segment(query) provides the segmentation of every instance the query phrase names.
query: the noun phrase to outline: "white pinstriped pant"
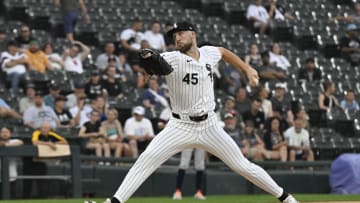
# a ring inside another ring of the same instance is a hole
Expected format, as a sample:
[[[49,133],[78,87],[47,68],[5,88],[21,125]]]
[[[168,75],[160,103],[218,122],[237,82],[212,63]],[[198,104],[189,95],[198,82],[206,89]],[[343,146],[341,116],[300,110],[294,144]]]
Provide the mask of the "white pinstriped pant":
[[[190,149],[186,149],[181,152],[181,158],[179,166],[179,168],[185,170],[189,168],[193,150],[194,152],[194,168],[197,170],[204,170],[205,168],[205,152],[203,149],[197,148],[192,148]]]
[[[147,178],[163,163],[175,154],[186,149],[193,148],[200,148],[211,153],[219,158],[234,171],[248,180],[260,188],[278,198],[282,195],[283,189],[277,185],[273,179],[260,167],[248,161],[242,154],[238,146],[233,140],[219,125],[215,113],[210,113],[208,119],[202,122],[184,121],[172,117],[165,128],[156,136],[137,160],[129,171],[122,183],[116,192],[114,196],[122,203],[126,202]]]

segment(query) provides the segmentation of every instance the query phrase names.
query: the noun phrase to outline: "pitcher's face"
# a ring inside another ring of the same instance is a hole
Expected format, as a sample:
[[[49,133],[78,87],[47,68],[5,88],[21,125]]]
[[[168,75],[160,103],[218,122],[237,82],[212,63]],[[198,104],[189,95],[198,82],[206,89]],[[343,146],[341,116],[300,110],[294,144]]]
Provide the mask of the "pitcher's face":
[[[173,34],[174,42],[175,40],[175,45],[176,49],[183,53],[186,52],[192,47],[193,43],[193,38],[195,37],[195,33],[192,31],[178,31]]]

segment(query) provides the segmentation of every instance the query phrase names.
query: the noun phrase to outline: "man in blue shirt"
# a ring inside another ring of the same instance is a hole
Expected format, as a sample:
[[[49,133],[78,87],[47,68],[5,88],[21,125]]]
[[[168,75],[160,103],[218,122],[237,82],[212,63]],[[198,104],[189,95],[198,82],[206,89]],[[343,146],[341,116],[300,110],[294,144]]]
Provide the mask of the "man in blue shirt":
[[[359,111],[359,105],[357,101],[355,100],[355,96],[353,90],[348,90],[346,94],[345,99],[341,101],[340,105],[344,110],[353,111]]]

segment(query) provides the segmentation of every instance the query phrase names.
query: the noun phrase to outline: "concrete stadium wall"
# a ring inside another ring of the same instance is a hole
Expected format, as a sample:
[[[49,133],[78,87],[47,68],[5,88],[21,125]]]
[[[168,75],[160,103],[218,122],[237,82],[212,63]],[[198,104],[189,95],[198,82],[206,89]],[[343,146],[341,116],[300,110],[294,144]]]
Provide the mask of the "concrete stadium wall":
[[[116,190],[128,171],[129,166],[114,167],[104,166],[98,166],[92,167],[85,165],[81,167],[82,169],[82,185],[83,193],[91,193],[97,197],[104,197],[111,196]],[[324,171],[315,172],[307,171],[272,170],[268,171],[275,180],[288,191],[292,193],[330,193],[328,177],[328,172]],[[207,195],[242,194],[252,194],[265,193],[258,188],[250,183],[240,176],[230,171],[226,170],[222,171],[208,169],[205,174],[204,190]],[[144,183],[135,194],[135,196],[166,196],[171,197],[174,191],[177,167],[162,167],[152,174]],[[189,170],[185,177],[183,189],[184,196],[190,196],[194,194],[195,186],[195,170]],[[53,181],[51,195],[56,196],[69,196],[70,191],[64,191],[64,187],[68,189],[67,184],[72,184],[59,181]],[[69,166],[65,165],[50,165],[48,168],[48,174],[52,175],[69,174]],[[18,181],[17,192],[16,197],[22,197],[21,193],[22,181]]]

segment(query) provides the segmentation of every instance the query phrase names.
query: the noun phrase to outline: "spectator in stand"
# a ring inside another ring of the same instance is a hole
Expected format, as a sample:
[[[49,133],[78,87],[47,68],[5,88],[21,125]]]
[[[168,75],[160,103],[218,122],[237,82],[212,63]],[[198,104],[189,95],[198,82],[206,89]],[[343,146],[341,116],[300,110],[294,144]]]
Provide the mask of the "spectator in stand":
[[[141,41],[140,44],[140,49],[151,49],[150,43],[146,40],[145,39]]]
[[[53,69],[47,57],[44,52],[40,49],[39,44],[40,43],[36,40],[32,40],[29,44],[29,48],[25,51],[25,53],[28,59],[28,68],[31,70],[36,71],[41,73],[45,73],[46,70],[51,70]]]
[[[70,109],[71,108],[77,105],[77,99],[80,97],[85,97],[86,99],[85,88],[85,84],[79,81],[77,83],[75,80],[74,87],[74,92],[68,95],[67,94],[67,98],[66,107]]]
[[[143,151],[150,142],[154,137],[154,132],[152,124],[150,120],[144,117],[145,113],[145,111],[144,107],[140,106],[136,106],[133,110],[133,116],[130,118],[126,120],[124,128],[125,135],[129,142],[133,158],[137,158],[139,154],[139,151]]]
[[[31,31],[29,26],[25,24],[23,24],[20,29],[20,35],[18,35],[15,39],[15,40],[22,50],[27,50],[29,45],[31,41],[36,40],[31,34]]]
[[[144,39],[144,35],[141,31],[143,28],[143,24],[139,19],[135,19],[132,23],[130,28],[123,30],[120,35],[120,44],[122,48],[122,51],[127,54],[130,64],[136,64],[137,62],[137,52],[140,48],[140,44],[143,39]]]
[[[123,97],[122,87],[121,84],[120,79],[115,77],[116,75],[116,68],[115,66],[111,66],[107,68],[107,78],[106,80],[102,80],[101,85],[102,83],[102,88],[105,96],[116,97],[120,98]]]
[[[284,134],[285,138],[285,140],[287,140],[289,152],[289,159],[290,161],[294,161],[297,159],[304,159],[308,161],[314,161],[314,154],[310,147],[310,143],[309,132],[305,129],[303,128],[304,122],[302,119],[298,118],[294,120],[294,126],[289,128]]]
[[[1,97],[0,100],[0,118],[7,117],[15,118],[20,119],[22,118],[21,115],[14,110],[12,109],[11,108]]]
[[[79,41],[74,41],[69,49],[64,52],[64,57],[63,55],[64,61],[64,67],[65,71],[79,73],[77,74],[81,74],[84,72],[83,67],[83,62],[88,56],[90,52],[90,49],[86,45]],[[80,51],[81,48],[81,53]]]
[[[274,117],[270,119],[270,125],[269,129],[267,129],[265,134],[264,137],[264,141],[266,150],[268,150],[269,155],[267,156],[271,159],[279,159],[284,162],[288,161],[287,160],[288,155],[287,148],[287,144],[285,141],[283,134],[280,129],[280,122],[278,118]]]
[[[125,52],[130,53],[128,54],[133,53],[139,50],[141,45],[140,44],[143,39],[144,39],[144,35],[141,31],[143,28],[143,24],[140,20],[136,19],[137,20],[134,20],[130,28],[123,30],[120,35],[120,41],[121,45]]]
[[[132,68],[128,62],[127,61],[126,55],[122,54],[120,54],[119,57],[120,62],[120,66],[119,68],[120,74],[126,75],[124,76],[127,78],[132,78],[134,76],[134,72]]]
[[[275,67],[270,63],[270,59],[269,52],[267,51],[261,53],[262,65],[259,67],[255,67],[259,74],[260,78],[260,83],[264,85],[267,82],[273,80],[282,80],[286,78],[286,71],[283,70],[279,68]]]
[[[229,65],[225,65],[224,69],[223,70],[223,74],[224,85],[223,89],[229,94],[234,95],[236,90],[242,86],[244,86],[243,81],[248,79],[242,74],[242,72],[235,68]]]
[[[53,109],[51,107],[44,105],[42,96],[41,96],[40,92],[36,92],[34,99],[34,103],[35,105],[30,107],[24,112],[23,117],[24,124],[29,127],[35,129],[39,128],[43,122],[49,122],[49,123],[53,129],[57,128],[60,124],[59,120]]]
[[[95,153],[97,157],[110,157],[110,147],[108,143],[106,141],[106,135],[102,128],[101,127],[100,116],[99,112],[95,111],[91,112],[90,120],[88,122],[84,123],[79,132],[79,136],[84,139],[83,147],[86,149],[95,150]],[[103,162],[99,162],[100,165],[103,165]],[[111,165],[107,161],[106,165]]]
[[[310,129],[309,116],[306,112],[304,108],[301,108],[296,114],[295,118],[298,119],[299,119],[303,120],[304,124],[304,126],[303,124],[304,129],[308,130]]]
[[[24,144],[22,140],[13,138],[11,138],[11,131],[7,128],[6,127],[2,127],[0,133],[0,149],[4,147],[12,147],[21,146]],[[9,161],[9,172],[10,190],[10,194],[16,194],[17,190],[16,189],[16,179],[18,175],[17,163],[17,159],[15,158],[10,158]],[[1,170],[1,166],[0,164],[0,168]],[[0,182],[1,186],[4,186],[1,184]],[[13,198],[15,197],[14,195]]]
[[[173,23],[169,22],[166,22],[165,25],[165,30],[164,34],[163,34],[166,47],[166,50],[173,50],[175,45],[174,40],[174,39],[166,34],[169,30],[173,29]]]
[[[311,58],[307,58],[305,62],[305,68],[303,68],[299,69],[298,74],[298,79],[301,81],[305,81],[310,83],[315,82],[320,82],[320,81],[322,77],[322,73],[320,69],[316,68],[314,58],[310,57]]]
[[[270,29],[270,25],[269,23],[270,19],[267,11],[263,5],[262,7],[262,0],[253,0],[253,3],[248,6],[246,15],[247,19],[250,23],[253,23],[253,28],[257,29],[255,30],[262,34],[269,30]]]
[[[54,48],[52,43],[49,42],[44,45],[42,50],[46,55],[52,67],[56,70],[62,70],[64,67],[64,62],[62,58],[59,53],[54,52]]]
[[[267,6],[266,7],[270,19],[279,20],[283,21],[287,19],[294,20],[296,19],[291,15],[292,14],[287,13],[284,7],[279,4],[277,4],[276,0],[269,0],[269,5]]]
[[[118,113],[116,109],[108,109],[107,114],[107,120],[103,121],[101,125],[102,131],[105,132],[106,137],[107,137],[110,148],[110,149],[114,150],[114,153],[115,157],[119,158],[121,157],[123,152],[124,152],[125,156],[131,156],[131,153],[129,145],[127,143],[123,142],[124,137],[123,132],[120,121],[118,119]]]
[[[43,122],[49,122],[52,128],[54,129],[60,126],[60,122],[57,116],[52,108],[44,104],[43,99],[40,92],[36,92],[35,95],[34,101],[35,105],[30,107],[26,109],[23,116],[24,124],[29,127],[35,129],[39,128]]]
[[[269,51],[270,63],[273,64],[275,66],[280,68],[287,73],[288,73],[288,69],[291,65],[285,56],[281,54],[281,49],[278,43],[274,43],[270,52]]]
[[[285,116],[287,114],[283,111],[285,110],[282,108],[276,107],[278,108],[273,108],[273,117],[268,118],[265,122],[265,129],[270,129],[272,119],[275,118],[277,118],[279,120],[280,124],[280,129],[281,133],[285,132],[292,124],[293,123],[293,119],[289,121],[287,120]]]
[[[77,104],[69,110],[71,114],[74,119],[75,123],[75,125],[79,127],[84,125],[88,120],[89,122],[91,111],[92,113],[93,109],[90,105],[86,105],[85,102],[86,97],[84,96],[78,96],[77,99]]]
[[[289,98],[285,96],[286,92],[286,84],[284,83],[276,83],[275,86],[275,94],[272,96],[271,101],[273,109],[279,110],[280,109],[283,113],[281,116],[287,120],[291,123],[292,123],[294,116],[291,110],[291,103],[290,98]]]
[[[251,121],[247,121],[245,125],[245,129],[242,134],[242,145],[241,150],[246,158],[256,161],[261,161],[265,156],[266,158],[268,154],[265,149],[264,144],[262,140],[256,131],[255,132],[254,123]]]
[[[84,1],[82,0],[53,0],[54,5],[60,9],[63,18],[64,24],[64,29],[66,36],[66,38],[70,41],[74,41],[74,28],[80,15],[80,10],[81,12],[82,18],[85,24],[89,24],[90,22],[90,18],[87,11],[87,8]]]
[[[259,99],[257,98],[252,101],[251,108],[246,112],[242,115],[243,117],[244,122],[251,121],[254,123],[254,127],[259,130],[263,130],[265,121],[265,116],[263,112],[261,110],[262,101]]]
[[[63,137],[52,131],[52,128],[51,123],[47,122],[48,121],[44,121],[40,124],[39,129],[40,130],[35,130],[32,135],[32,141],[33,145],[37,145],[41,144],[44,145],[48,145],[51,149],[55,150],[57,148],[56,145],[57,144],[68,144],[67,140]]]
[[[6,77],[8,82],[11,84],[11,88],[13,92],[17,93],[18,91],[19,86],[24,80],[24,76],[26,71],[26,67],[28,63],[28,61],[25,54],[21,52],[16,42],[14,41],[9,41],[7,44],[7,51],[3,52],[1,55],[0,62],[2,70],[6,73]]]
[[[248,97],[247,95],[247,91],[245,87],[241,87],[236,91],[235,100],[236,98],[235,104],[235,108],[238,113],[242,115],[243,114],[251,108],[251,101]]]
[[[148,109],[152,111],[153,111],[156,109],[162,110],[169,107],[168,101],[167,100],[164,95],[163,91],[159,88],[159,85],[157,79],[159,78],[152,76],[148,81],[148,88],[144,91],[142,96],[143,106]]]
[[[120,61],[118,57],[115,55],[114,54],[115,50],[115,46],[114,43],[109,41],[110,42],[106,42],[104,46],[104,53],[101,54],[97,56],[95,64],[101,71],[102,72],[104,72],[109,65],[109,60],[115,60],[116,67],[119,68],[121,67]]]
[[[343,16],[339,16],[339,15],[332,18],[332,20],[336,20],[345,21],[351,23],[356,23],[356,24],[360,23],[360,3],[355,3],[354,8],[354,13],[356,14],[352,14],[348,15],[349,13],[344,14]]]
[[[43,145],[49,146],[51,150],[56,150],[58,144],[68,144],[65,138],[52,131],[51,124],[45,121],[40,123],[39,130],[35,130],[32,135],[31,141],[34,146]],[[44,160],[38,160],[30,158],[30,159],[26,157],[24,160],[23,171],[24,175],[47,175],[47,165]],[[24,180],[24,195],[29,196],[32,192],[33,188],[33,181],[37,184],[37,188],[39,197],[47,197],[49,192],[49,180],[39,179],[38,180]]]
[[[320,94],[318,98],[318,102],[319,108],[328,112],[330,112],[333,108],[338,107],[340,107],[337,98],[333,95],[335,92],[335,85],[334,83],[330,81],[326,81],[323,85],[324,92]]]
[[[108,109],[108,105],[106,101],[104,96],[99,95],[93,100],[91,100],[91,107],[94,111],[95,110],[100,113],[100,120],[101,122],[107,120],[106,116],[107,114],[106,110]]]
[[[91,76],[88,83],[85,86],[85,93],[88,99],[94,99],[98,96],[102,95],[102,89],[100,77],[100,73],[98,70],[94,70],[91,72]]]
[[[60,96],[60,87],[54,82],[53,81],[50,85],[50,87],[49,94],[44,96],[44,101],[45,105],[51,107],[53,110],[55,107],[55,99]]]
[[[231,113],[236,116],[238,124],[243,128],[244,126],[243,120],[241,114],[239,114],[235,108],[235,98],[232,96],[227,96],[224,100],[224,104],[220,110],[220,117],[223,118],[227,113]]]
[[[116,73],[115,77],[117,78],[126,79],[121,76],[123,75],[120,75],[121,71],[120,70],[121,67],[118,67],[116,60],[116,58],[109,58],[108,61],[108,65],[104,71],[104,73],[106,73],[106,71],[108,67],[112,67],[112,66],[116,68]],[[107,76],[105,75],[105,79]],[[124,81],[126,81],[125,79]]]
[[[354,24],[348,24],[346,27],[346,35],[340,39],[340,48],[342,56],[342,57],[351,62],[352,65],[359,65],[360,63],[360,40],[358,36],[358,29],[356,25]]]
[[[260,67],[262,65],[262,61],[261,56],[259,53],[259,50],[257,44],[253,43],[250,47],[250,51],[248,55],[245,56],[245,63],[255,68]]]
[[[268,99],[269,95],[269,90],[266,88],[262,86],[259,86],[257,92],[257,98],[258,98],[262,101],[261,105],[262,111],[263,113],[264,111],[265,119],[269,118],[273,116],[273,109],[271,101]]]
[[[20,99],[19,106],[19,110],[21,114],[23,114],[25,110],[29,108],[30,107],[35,105],[34,100],[36,92],[35,87],[35,85],[30,83],[31,84],[26,85],[26,96]]]
[[[350,89],[346,91],[345,99],[341,101],[340,105],[342,109],[344,109],[348,111],[356,112],[360,110],[358,102],[355,100],[355,96],[354,91]]]
[[[224,127],[224,131],[228,133],[237,144],[239,147],[239,148],[243,147],[241,135],[241,131],[242,127],[238,124],[236,116],[234,113],[229,112],[224,115],[224,122],[225,126]]]
[[[144,33],[144,37],[149,43],[151,48],[157,50],[161,51],[165,51],[166,49],[166,47],[164,37],[161,33],[161,25],[159,21],[155,21],[152,23],[151,30],[149,30]]]
[[[75,120],[72,115],[68,109],[65,109],[65,105],[66,97],[62,96],[58,96],[55,100],[55,104],[54,111],[56,114],[60,122],[61,127],[66,127],[64,128],[71,127],[75,127]]]

